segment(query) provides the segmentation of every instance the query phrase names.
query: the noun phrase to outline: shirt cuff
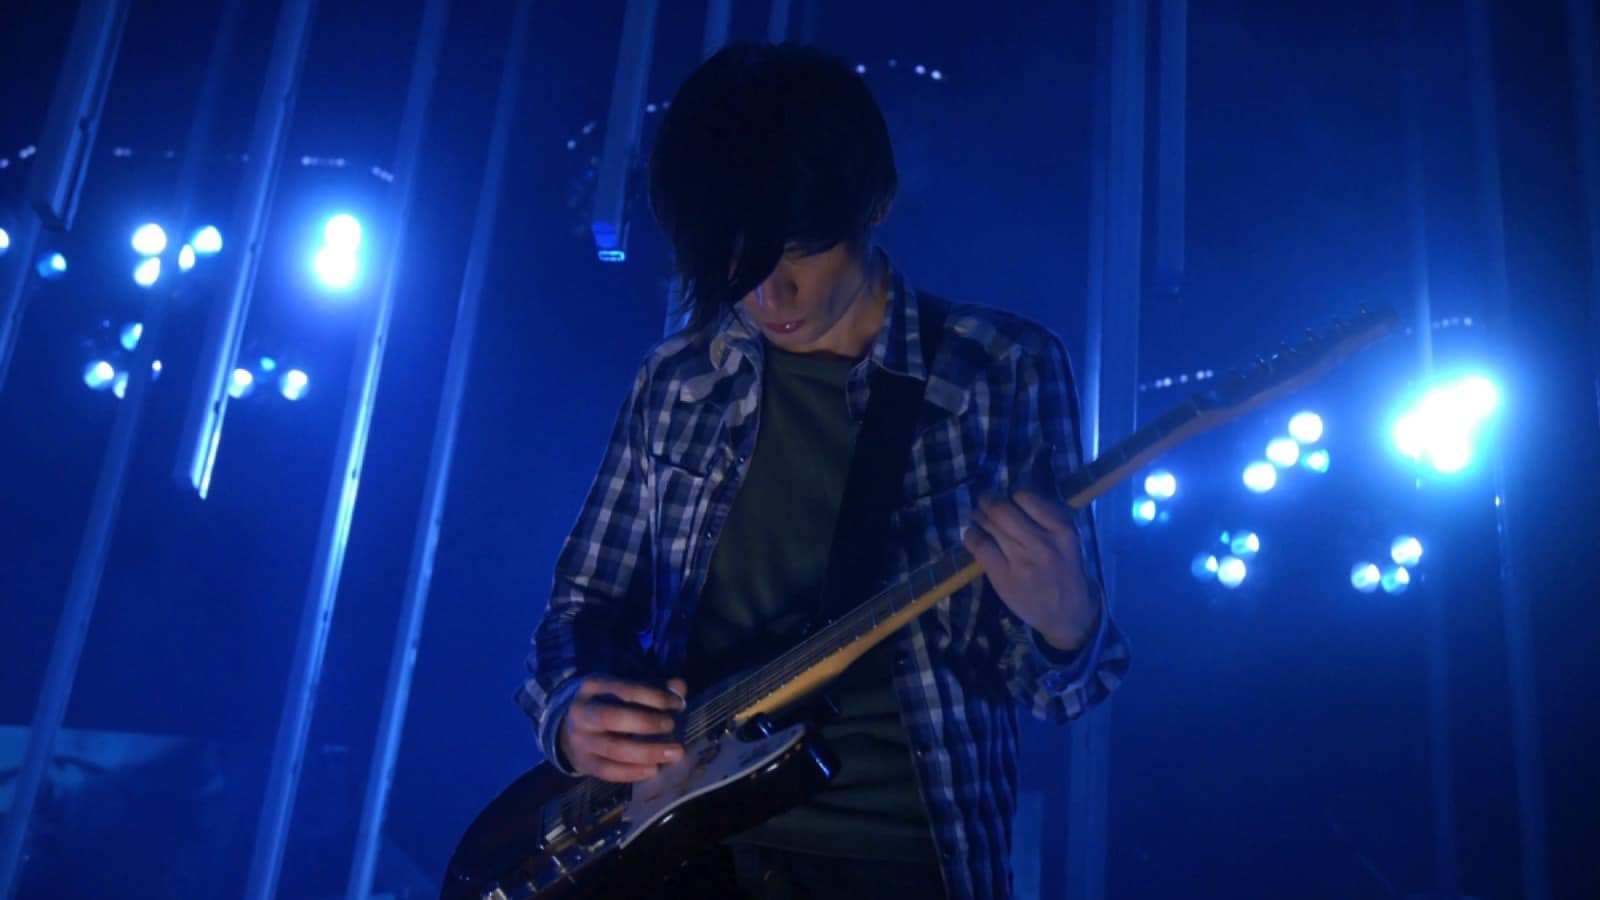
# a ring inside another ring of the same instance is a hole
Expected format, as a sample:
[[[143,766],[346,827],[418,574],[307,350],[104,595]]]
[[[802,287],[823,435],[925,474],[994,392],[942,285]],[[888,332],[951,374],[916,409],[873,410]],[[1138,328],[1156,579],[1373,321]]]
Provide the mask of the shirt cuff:
[[[1096,584],[1091,584],[1100,607],[1095,633],[1080,647],[1072,652],[1053,647],[1042,634],[1030,627],[1028,631],[1031,645],[1040,665],[1039,683],[1045,690],[1058,695],[1066,694],[1081,686],[1096,669],[1107,632],[1110,614],[1106,607],[1103,590]]]
[[[539,747],[549,763],[563,774],[573,777],[580,775],[565,758],[559,746],[559,729],[582,682],[582,677],[573,676],[550,695],[547,705],[543,728],[538,736]]]

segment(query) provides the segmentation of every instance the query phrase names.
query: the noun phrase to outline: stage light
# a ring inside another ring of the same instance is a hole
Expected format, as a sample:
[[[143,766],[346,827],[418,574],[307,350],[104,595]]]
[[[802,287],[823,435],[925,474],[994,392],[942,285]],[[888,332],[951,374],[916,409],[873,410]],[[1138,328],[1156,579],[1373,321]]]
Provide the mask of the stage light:
[[[152,362],[152,381],[158,381],[163,368],[161,360],[157,359]]]
[[[1236,556],[1225,556],[1218,562],[1217,578],[1218,582],[1228,589],[1236,588],[1245,580],[1247,573],[1246,563]]]
[[[1350,580],[1352,587],[1363,593],[1370,593],[1378,588],[1381,580],[1381,574],[1378,566],[1369,562],[1362,562],[1357,564],[1351,569]]]
[[[110,386],[116,377],[116,371],[110,363],[104,360],[93,360],[86,366],[83,377],[85,384],[90,388],[97,391],[103,390]]]
[[[1385,592],[1392,595],[1403,593],[1409,585],[1411,580],[1408,569],[1403,566],[1397,566],[1385,570],[1381,578],[1381,586]]]
[[[242,368],[236,368],[233,372],[229,383],[228,392],[230,396],[236,399],[241,399],[253,392],[255,385],[254,375],[250,370]]]
[[[178,256],[178,263],[180,271],[186,272],[192,269],[196,263],[196,251],[191,245],[185,244],[180,249]]]
[[[1391,558],[1398,566],[1412,567],[1418,564],[1423,552],[1422,545],[1417,538],[1409,536],[1403,536],[1395,539],[1391,546]]]
[[[10,235],[6,229],[0,227],[0,256],[3,256],[9,250],[11,243]]]
[[[325,222],[323,230],[324,242],[327,247],[353,254],[360,245],[362,238],[362,226],[354,216],[341,213],[331,217]]]
[[[115,396],[119,399],[125,398],[129,377],[127,371],[118,371],[113,382],[112,391]]]
[[[329,246],[321,248],[315,255],[313,264],[315,273],[322,284],[330,289],[342,290],[351,286],[356,279],[359,267],[358,260],[352,251]]]
[[[1273,464],[1263,461],[1258,461],[1250,464],[1243,470],[1243,481],[1246,487],[1253,493],[1265,493],[1269,491],[1277,484],[1277,471]]]
[[[134,280],[139,286],[147,288],[152,287],[159,280],[161,269],[161,258],[152,256],[143,260],[135,267],[133,275]]]
[[[280,380],[280,392],[287,400],[296,401],[302,398],[308,389],[309,379],[306,373],[298,369],[290,369],[284,373]]]
[[[120,335],[120,342],[124,349],[131,352],[136,349],[143,332],[142,322],[134,321],[126,324],[122,329]]]
[[[1299,444],[1292,438],[1279,437],[1272,440],[1267,444],[1265,454],[1268,460],[1280,468],[1286,468],[1294,466],[1299,459],[1300,451]]]
[[[134,231],[131,242],[134,250],[142,256],[150,257],[159,256],[167,247],[167,235],[159,225],[152,223],[142,225]]]
[[[1395,446],[1401,454],[1416,462],[1425,462],[1440,474],[1456,474],[1467,468],[1474,455],[1474,441],[1481,428],[1493,414],[1498,404],[1498,391],[1489,379],[1481,375],[1474,375],[1428,390],[1417,405],[1400,416],[1394,423],[1392,435]]]
[[[1302,444],[1315,444],[1321,439],[1323,432],[1323,422],[1318,414],[1306,411],[1298,413],[1290,419],[1288,428],[1290,436]]]
[[[262,371],[267,372],[275,371],[278,365],[277,361],[273,357],[267,356],[263,356],[260,360],[259,364]]]
[[[1152,498],[1156,500],[1169,500],[1174,496],[1177,488],[1175,476],[1167,470],[1156,470],[1148,475],[1144,482],[1145,492]]]
[[[1233,555],[1242,559],[1250,559],[1260,551],[1260,539],[1256,533],[1249,531],[1242,531],[1232,534],[1232,540],[1228,543]]]
[[[198,230],[193,236],[190,243],[194,252],[200,255],[208,256],[220,252],[223,246],[221,234],[217,228],[208,225]]]
[[[1300,462],[1303,467],[1312,472],[1319,474],[1327,472],[1331,461],[1328,450],[1319,448],[1303,455]]]
[[[1191,574],[1198,580],[1204,582],[1211,581],[1216,577],[1219,567],[1219,561],[1215,555],[1207,552],[1201,552],[1194,557],[1191,563]]]
[[[36,270],[41,277],[50,280],[59,279],[67,270],[68,266],[67,261],[63,254],[57,252],[41,257],[36,266]]]
[[[1140,526],[1148,525],[1157,518],[1157,507],[1155,501],[1147,496],[1141,496],[1134,501],[1132,508],[1132,515],[1136,524]]]

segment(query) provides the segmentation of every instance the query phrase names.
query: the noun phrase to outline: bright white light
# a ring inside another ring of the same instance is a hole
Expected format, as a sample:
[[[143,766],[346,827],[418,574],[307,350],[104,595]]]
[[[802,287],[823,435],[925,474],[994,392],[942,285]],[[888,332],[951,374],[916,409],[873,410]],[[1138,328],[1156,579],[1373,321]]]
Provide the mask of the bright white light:
[[[223,246],[221,234],[217,228],[208,225],[198,230],[191,239],[191,244],[195,253],[208,256],[219,252]]]
[[[1219,561],[1215,555],[1205,552],[1201,552],[1195,556],[1191,563],[1191,574],[1198,580],[1205,582],[1215,578],[1219,568]]]
[[[136,267],[133,274],[134,281],[142,287],[150,288],[159,280],[161,269],[161,261],[159,257],[152,256],[141,261]]]
[[[67,271],[68,266],[67,261],[63,254],[57,252],[46,255],[40,258],[36,266],[36,270],[41,277],[47,279],[58,279]]]
[[[314,259],[314,270],[319,280],[329,289],[340,290],[348,288],[355,282],[359,268],[358,260],[352,251],[328,246],[318,251]]]
[[[158,380],[162,371],[162,361],[158,359],[152,362],[152,381]]]
[[[1398,565],[1408,567],[1417,565],[1423,553],[1422,545],[1417,538],[1410,536],[1403,536],[1395,539],[1391,547],[1391,558]]]
[[[1271,440],[1267,445],[1265,454],[1269,461],[1281,468],[1293,467],[1298,460],[1300,453],[1300,446],[1294,439],[1281,437]]]
[[[1234,556],[1227,556],[1218,561],[1217,578],[1220,584],[1230,589],[1238,587],[1245,579],[1247,572],[1246,563],[1241,559]]]
[[[109,362],[102,360],[93,360],[86,366],[83,377],[86,385],[90,388],[98,391],[103,390],[112,384],[117,374],[114,368]]]
[[[330,248],[344,251],[351,254],[359,247],[362,239],[362,226],[356,218],[348,214],[338,214],[329,218],[324,226],[323,232],[325,245]]]
[[[1156,470],[1148,475],[1144,482],[1145,492],[1151,497],[1157,500],[1170,500],[1175,494],[1177,486],[1175,476],[1167,470]]]
[[[231,375],[228,391],[229,395],[236,399],[243,398],[253,391],[255,384],[253,373],[243,368],[236,368]]]
[[[125,398],[127,388],[129,379],[127,371],[119,371],[116,375],[112,388],[113,394],[119,399]]]
[[[1329,450],[1319,448],[1304,455],[1301,459],[1301,465],[1312,472],[1320,474],[1327,472],[1330,464]]]
[[[268,372],[276,371],[278,364],[274,357],[267,356],[263,356],[260,360],[260,366],[263,371]]]
[[[135,321],[125,325],[121,331],[120,342],[123,347],[130,352],[136,349],[143,332],[142,323]]]
[[[1363,593],[1370,593],[1378,588],[1381,580],[1381,574],[1379,569],[1375,564],[1368,562],[1362,562],[1357,564],[1351,569],[1350,580],[1352,587]]]
[[[196,263],[196,251],[190,244],[185,244],[180,249],[178,257],[178,262],[180,270],[186,272],[192,269]]]
[[[289,369],[280,380],[280,391],[285,398],[292,401],[300,400],[307,391],[309,380],[306,373],[298,369]]]
[[[1323,422],[1318,414],[1307,411],[1296,414],[1291,419],[1288,426],[1289,434],[1302,444],[1313,444],[1321,439],[1323,432]]]
[[[1132,515],[1136,524],[1141,526],[1148,525],[1156,519],[1157,513],[1157,507],[1155,501],[1149,497],[1139,497],[1133,502]]]
[[[1394,423],[1392,435],[1396,447],[1401,454],[1417,462],[1425,462],[1440,474],[1455,474],[1467,468],[1474,456],[1474,441],[1481,427],[1494,413],[1498,405],[1498,391],[1489,379],[1481,375],[1472,375],[1455,382],[1429,390],[1415,407],[1401,415]]]
[[[158,224],[150,223],[139,226],[133,234],[131,242],[134,250],[142,256],[151,257],[160,255],[167,247],[167,234]]]
[[[1248,559],[1256,555],[1260,549],[1260,539],[1256,533],[1248,531],[1234,533],[1229,545],[1233,555],[1243,559]]]
[[[1256,493],[1264,493],[1270,491],[1277,483],[1277,470],[1270,462],[1258,461],[1252,463],[1245,468],[1243,474],[1243,482],[1250,491]]]
[[[1403,566],[1389,568],[1382,574],[1381,585],[1385,592],[1391,594],[1403,593],[1409,585],[1411,580],[1408,569]]]
[[[4,255],[9,250],[11,243],[11,239],[9,234],[4,228],[0,228],[0,255]]]

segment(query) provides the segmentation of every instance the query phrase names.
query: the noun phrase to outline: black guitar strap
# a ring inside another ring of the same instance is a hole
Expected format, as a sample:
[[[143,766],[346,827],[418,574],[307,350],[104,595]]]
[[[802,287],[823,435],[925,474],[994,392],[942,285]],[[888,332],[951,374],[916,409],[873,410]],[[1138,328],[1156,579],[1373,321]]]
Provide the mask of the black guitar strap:
[[[926,383],[877,368],[870,372],[869,401],[857,435],[829,555],[827,574],[818,603],[822,618],[830,620],[862,603],[872,592],[888,546],[889,516],[900,496]],[[943,334],[948,302],[927,293],[918,292],[919,332],[926,374],[930,374]]]

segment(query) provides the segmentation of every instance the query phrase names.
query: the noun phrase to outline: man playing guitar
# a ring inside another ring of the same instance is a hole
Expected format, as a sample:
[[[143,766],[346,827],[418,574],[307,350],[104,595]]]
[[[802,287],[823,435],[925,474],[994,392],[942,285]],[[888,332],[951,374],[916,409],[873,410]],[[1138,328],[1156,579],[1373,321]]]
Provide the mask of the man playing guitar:
[[[731,45],[704,63],[681,86],[664,117],[650,161],[651,205],[672,246],[688,323],[645,355],[575,527],[563,546],[518,701],[536,724],[541,750],[560,771],[620,783],[644,782],[685,752],[673,733],[685,698],[785,650],[837,609],[817,601],[847,551],[869,553],[857,580],[881,588],[946,548],[964,544],[987,576],[952,594],[862,657],[828,687],[835,713],[820,728],[838,763],[836,776],[809,800],[689,862],[679,880],[702,896],[783,897],[884,896],[1006,897],[1010,892],[1010,836],[1017,784],[1017,703],[1039,718],[1066,722],[1107,697],[1127,671],[1128,650],[1103,601],[1092,518],[1061,503],[1054,485],[1081,462],[1075,391],[1062,341],[1039,324],[992,308],[950,303],[915,290],[872,238],[897,190],[895,165],[885,121],[862,79],[831,55],[797,46]],[[851,468],[877,448],[856,443],[865,423],[884,412],[869,400],[890,383],[915,390],[908,453],[894,452],[881,533],[840,537],[852,514]]]

